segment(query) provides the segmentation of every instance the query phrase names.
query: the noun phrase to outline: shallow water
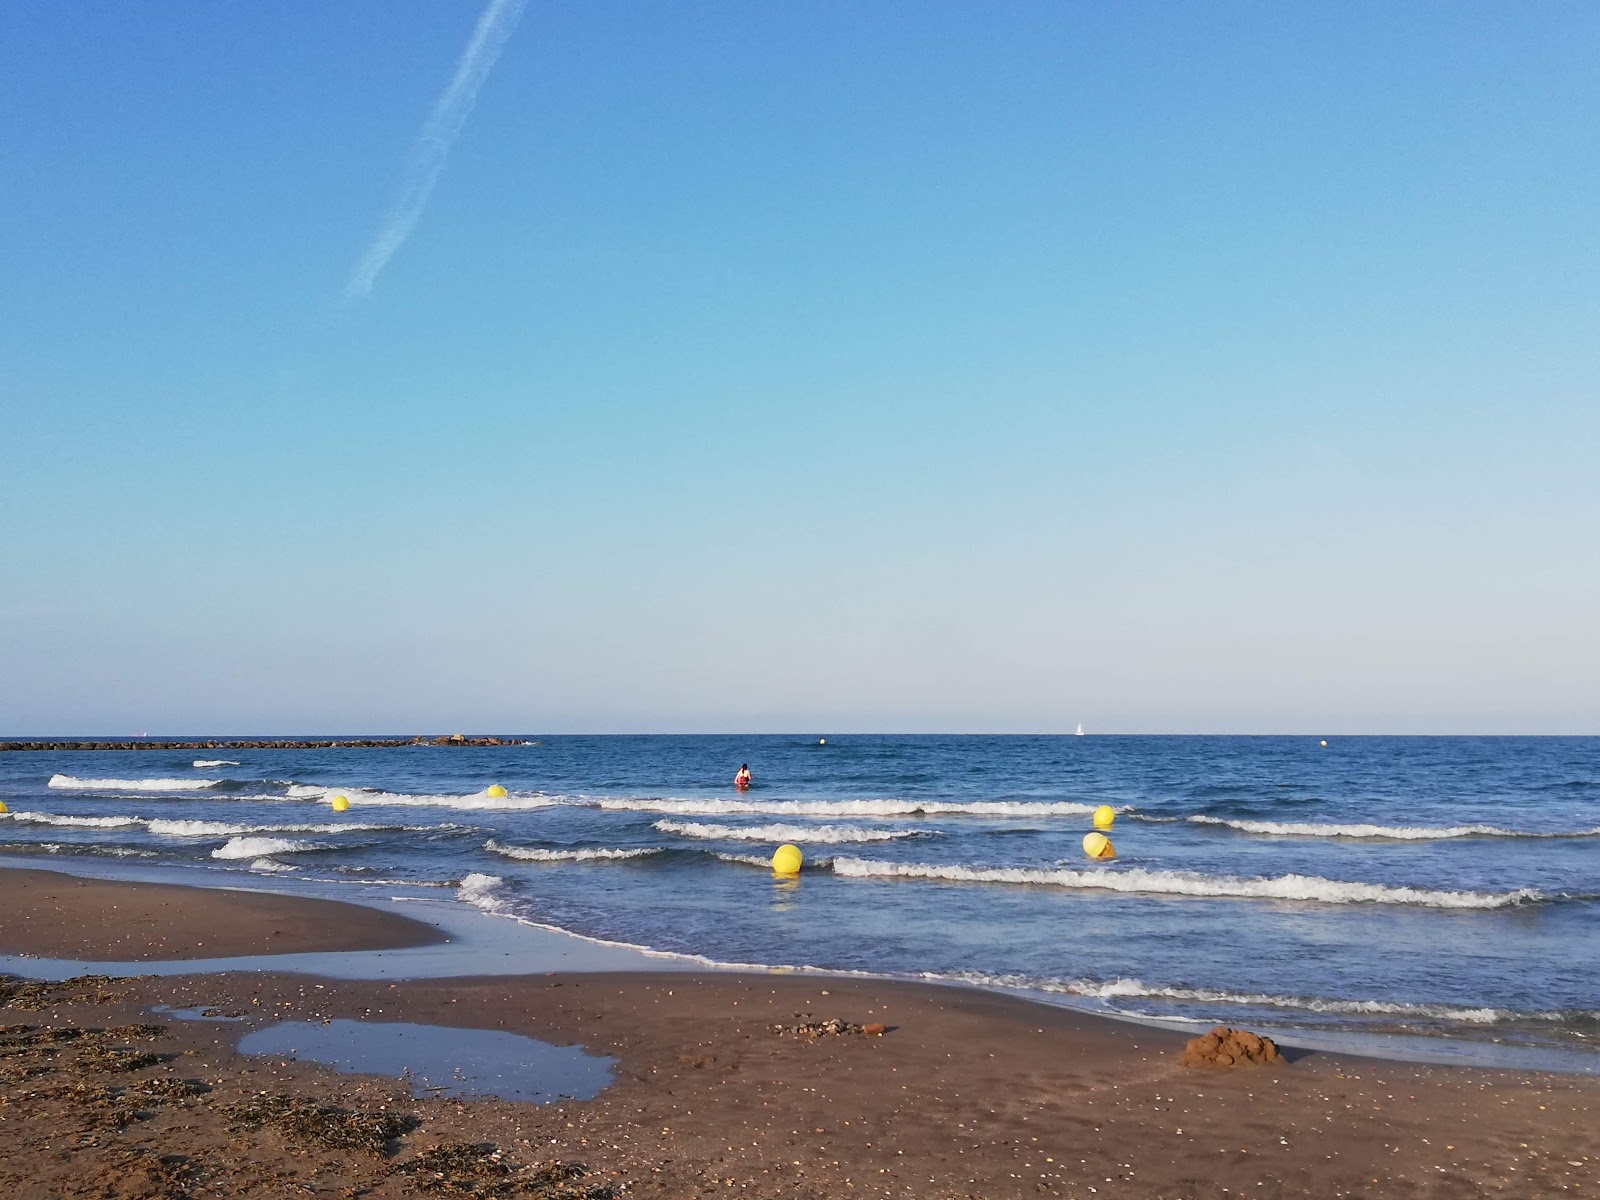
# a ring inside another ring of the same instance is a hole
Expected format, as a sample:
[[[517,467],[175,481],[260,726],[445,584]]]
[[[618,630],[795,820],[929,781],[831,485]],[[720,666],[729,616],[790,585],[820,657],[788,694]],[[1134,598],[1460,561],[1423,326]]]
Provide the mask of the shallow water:
[[[0,797],[15,811],[0,822],[0,853],[44,861],[86,856],[123,865],[181,865],[211,878],[270,877],[283,885],[436,896],[482,911],[720,962],[811,965],[1004,986],[1125,1015],[1366,1035],[1383,1032],[1594,1051],[1600,1020],[1600,739],[1370,738],[1090,738],[1038,738],[650,738],[540,738],[540,745],[476,749],[253,751],[205,754],[239,764],[193,767],[194,756],[162,752],[0,754]],[[1096,804],[1118,807],[1112,864],[1089,863],[1078,846]],[[775,880],[762,864],[781,840],[801,845],[809,861],[798,881]],[[757,787],[736,794],[731,773],[750,761]],[[348,812],[331,811],[333,794],[348,796]]]
[[[340,1073],[382,1075],[405,1079],[414,1095],[489,1096],[530,1103],[548,1103],[563,1099],[588,1100],[599,1094],[611,1081],[616,1059],[588,1054],[581,1046],[561,1046],[506,1032],[444,1026],[335,1019],[324,1022],[283,1022],[246,1034],[238,1044],[239,1053],[285,1057],[328,1065]]]

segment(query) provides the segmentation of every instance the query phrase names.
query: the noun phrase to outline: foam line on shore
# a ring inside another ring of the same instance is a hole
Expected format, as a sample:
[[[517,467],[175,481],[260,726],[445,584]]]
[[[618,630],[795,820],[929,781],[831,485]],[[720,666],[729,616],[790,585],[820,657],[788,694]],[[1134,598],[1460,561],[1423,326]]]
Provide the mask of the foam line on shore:
[[[1078,890],[1103,890],[1139,894],[1302,901],[1336,904],[1396,904],[1455,909],[1495,909],[1542,902],[1549,898],[1535,889],[1525,888],[1507,892],[1449,891],[1325,879],[1321,877],[1291,874],[1267,878],[1247,878],[1144,869],[1010,868],[972,868],[963,866],[888,862],[840,856],[830,863],[834,873],[845,877],[890,879],[899,878],[967,883],[1052,886]]]
[[[1515,1023],[1600,1023],[1600,1010],[1522,1011],[1495,1007],[1283,995],[1254,992],[1235,992],[1219,989],[1146,984],[1137,978],[1120,977],[1106,981],[1087,979],[1036,979],[1021,975],[966,971],[949,973],[923,972],[919,977],[930,981],[965,983],[980,987],[1022,990],[1106,1000],[1129,998],[1152,998],[1183,1002],[1291,1009],[1321,1014],[1359,1016],[1401,1016],[1475,1025]]]

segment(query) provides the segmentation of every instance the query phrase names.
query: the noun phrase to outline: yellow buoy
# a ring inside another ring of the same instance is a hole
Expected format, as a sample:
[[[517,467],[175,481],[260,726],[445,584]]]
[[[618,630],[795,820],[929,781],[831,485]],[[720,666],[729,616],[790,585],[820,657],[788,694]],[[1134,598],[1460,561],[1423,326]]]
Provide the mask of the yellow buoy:
[[[7,807],[4,802],[0,802],[0,813],[6,813],[9,811]]]
[[[346,796],[339,794],[333,797],[331,803],[331,807],[334,812],[344,812],[349,809],[350,803]]]
[[[783,844],[775,851],[771,862],[773,873],[780,875],[794,875],[800,872],[803,861],[802,852],[795,846],[791,844]]]
[[[823,739],[819,739],[819,745],[826,745],[826,738],[821,738]]]
[[[1320,747],[1327,747],[1328,743],[1326,740],[1320,740]]]
[[[507,791],[502,785],[496,784],[486,789],[485,795],[491,798],[503,798],[507,796]]]
[[[1103,805],[1094,810],[1092,821],[1095,828],[1099,830],[1110,829],[1113,825],[1115,817],[1115,811],[1111,806]]]
[[[1114,849],[1110,840],[1100,833],[1093,832],[1085,835],[1082,843],[1084,851],[1090,858],[1099,860],[1115,858]]]

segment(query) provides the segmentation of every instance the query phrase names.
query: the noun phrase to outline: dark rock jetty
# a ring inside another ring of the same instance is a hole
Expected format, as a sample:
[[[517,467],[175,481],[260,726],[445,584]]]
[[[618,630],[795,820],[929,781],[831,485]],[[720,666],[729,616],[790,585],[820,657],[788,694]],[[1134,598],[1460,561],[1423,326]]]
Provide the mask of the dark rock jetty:
[[[525,739],[455,734],[435,737],[420,736],[405,738],[192,740],[152,740],[146,739],[34,741],[0,740],[0,751],[173,750],[319,749],[324,748],[394,748],[416,746],[482,747],[520,745]]]

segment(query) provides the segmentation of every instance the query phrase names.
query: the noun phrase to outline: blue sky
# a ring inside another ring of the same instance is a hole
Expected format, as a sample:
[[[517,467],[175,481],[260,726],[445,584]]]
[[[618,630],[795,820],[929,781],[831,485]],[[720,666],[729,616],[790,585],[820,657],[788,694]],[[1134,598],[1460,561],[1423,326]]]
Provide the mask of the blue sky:
[[[1040,730],[1600,733],[1600,9],[1588,4],[529,4],[478,94],[415,228],[361,297],[345,289],[391,205],[416,139],[485,9],[474,0],[331,4],[12,5],[0,13],[0,733],[502,730]]]

